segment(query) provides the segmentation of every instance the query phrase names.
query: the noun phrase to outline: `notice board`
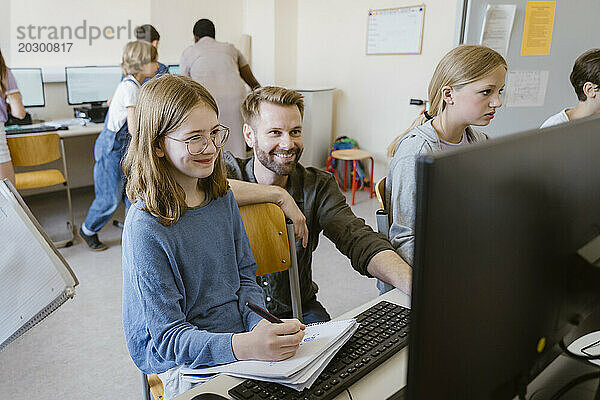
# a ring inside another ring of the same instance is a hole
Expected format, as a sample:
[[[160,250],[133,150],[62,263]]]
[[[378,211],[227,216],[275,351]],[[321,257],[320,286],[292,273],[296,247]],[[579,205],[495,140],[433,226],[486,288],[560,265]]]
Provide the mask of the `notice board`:
[[[425,5],[412,6],[383,9],[373,9],[368,11],[366,55],[372,55],[395,54],[421,54],[424,21]]]

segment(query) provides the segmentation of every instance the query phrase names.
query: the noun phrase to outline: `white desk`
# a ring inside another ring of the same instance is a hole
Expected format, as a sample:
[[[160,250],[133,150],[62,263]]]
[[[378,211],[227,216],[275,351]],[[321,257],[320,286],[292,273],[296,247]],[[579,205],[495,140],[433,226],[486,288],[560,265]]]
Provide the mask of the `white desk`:
[[[372,371],[365,377],[350,387],[353,400],[362,400],[385,399],[405,385],[408,356],[408,348],[406,347]],[[195,396],[201,393],[217,393],[231,400],[226,391],[245,380],[224,375],[220,375],[175,398],[175,400],[190,400]],[[410,307],[410,298],[400,291],[395,289],[366,303],[340,316],[336,320],[348,319],[360,313],[381,300],[386,300],[406,307]],[[335,400],[350,400],[346,391],[337,396]]]

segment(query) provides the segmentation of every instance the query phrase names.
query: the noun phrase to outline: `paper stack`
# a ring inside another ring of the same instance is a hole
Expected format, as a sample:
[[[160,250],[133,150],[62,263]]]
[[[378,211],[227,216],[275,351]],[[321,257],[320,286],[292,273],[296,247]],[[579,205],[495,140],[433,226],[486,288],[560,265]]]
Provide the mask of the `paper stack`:
[[[300,391],[311,386],[337,352],[350,338],[358,328],[358,324],[354,318],[349,320],[335,321],[307,325],[304,337],[294,357],[278,362],[256,361],[241,361],[213,367],[199,369],[183,368],[181,372],[186,380],[194,382],[202,382],[217,374],[221,373],[242,378],[247,378],[278,383]]]

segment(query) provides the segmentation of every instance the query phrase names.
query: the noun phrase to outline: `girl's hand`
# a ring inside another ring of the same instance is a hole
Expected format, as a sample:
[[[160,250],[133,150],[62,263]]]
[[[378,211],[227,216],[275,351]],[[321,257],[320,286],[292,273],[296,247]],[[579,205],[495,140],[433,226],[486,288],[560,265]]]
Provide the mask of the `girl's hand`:
[[[232,344],[234,355],[238,360],[248,360],[279,361],[292,357],[296,352],[304,336],[305,325],[301,323],[296,319],[286,319],[283,324],[271,323],[263,319],[254,328],[251,332],[234,334],[232,338]]]

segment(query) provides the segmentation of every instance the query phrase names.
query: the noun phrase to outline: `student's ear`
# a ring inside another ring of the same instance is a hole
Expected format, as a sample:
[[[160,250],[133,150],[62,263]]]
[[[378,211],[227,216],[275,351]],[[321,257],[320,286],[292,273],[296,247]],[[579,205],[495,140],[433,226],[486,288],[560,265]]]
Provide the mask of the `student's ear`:
[[[153,40],[151,43],[152,46],[158,49],[158,46],[159,40]]]
[[[452,105],[454,104],[453,93],[453,88],[450,86],[445,86],[441,89],[442,99],[447,105]]]
[[[596,97],[596,96],[600,96],[600,93],[598,87],[599,85],[595,84],[591,82],[586,82],[583,86],[583,91],[588,99],[592,99]]]
[[[163,149],[162,150],[162,145],[160,141],[159,142],[154,148],[155,155],[160,158],[165,157],[165,153]]]
[[[243,135],[245,140],[248,147],[253,148],[254,142],[254,131],[252,127],[248,124],[244,123],[243,128]]]

